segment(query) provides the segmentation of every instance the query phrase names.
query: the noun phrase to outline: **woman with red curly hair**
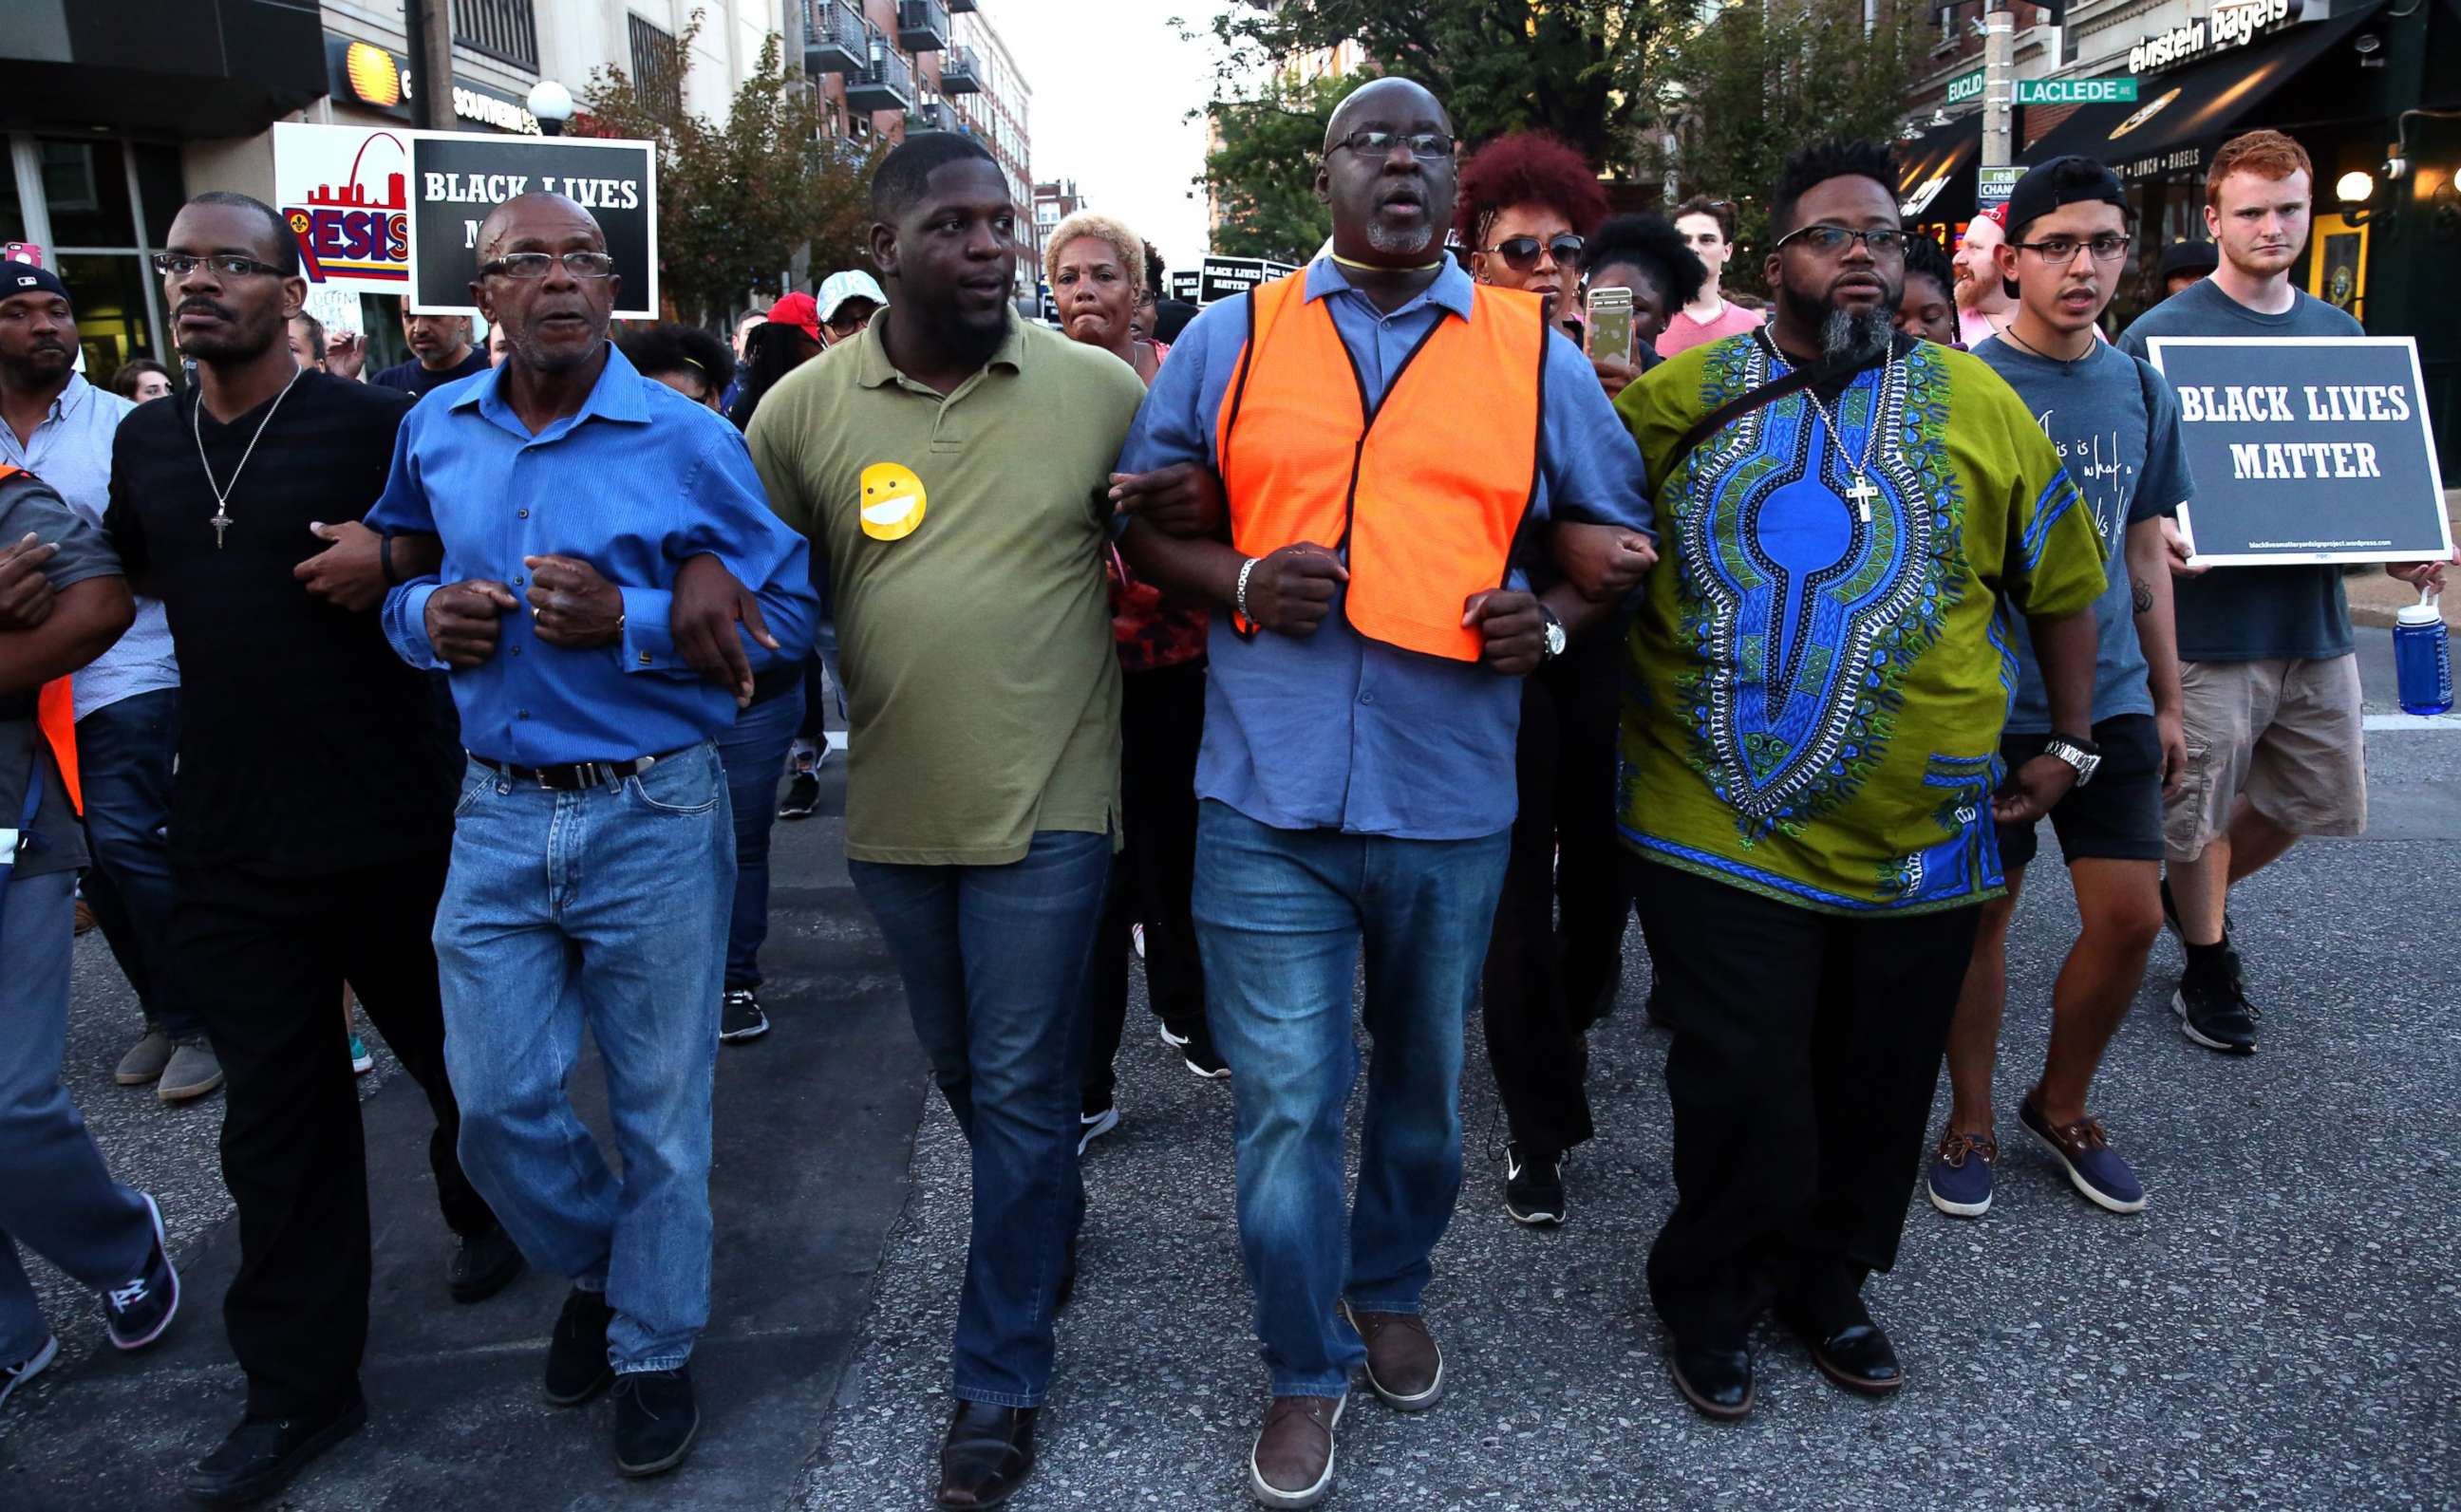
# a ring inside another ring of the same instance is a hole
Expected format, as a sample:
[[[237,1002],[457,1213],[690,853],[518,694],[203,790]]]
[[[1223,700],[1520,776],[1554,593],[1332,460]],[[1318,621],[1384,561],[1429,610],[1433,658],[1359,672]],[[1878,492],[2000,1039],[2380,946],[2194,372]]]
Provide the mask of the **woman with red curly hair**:
[[[1576,295],[1583,242],[1606,213],[1606,202],[1594,169],[1573,149],[1544,133],[1526,131],[1501,137],[1479,150],[1460,168],[1454,227],[1468,268],[1476,282],[1538,293],[1552,299],[1553,323],[1577,339],[1579,307]]]

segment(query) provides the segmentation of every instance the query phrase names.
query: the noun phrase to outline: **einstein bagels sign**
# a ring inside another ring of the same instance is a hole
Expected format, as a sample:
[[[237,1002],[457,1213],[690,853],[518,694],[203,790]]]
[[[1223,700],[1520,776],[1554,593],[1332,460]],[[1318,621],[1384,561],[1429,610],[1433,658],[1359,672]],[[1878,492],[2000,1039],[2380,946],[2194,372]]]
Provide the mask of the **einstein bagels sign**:
[[[2157,73],[2234,49],[2300,20],[2304,0],[2236,0],[2227,4],[2215,4],[2211,15],[2141,37],[2129,50],[2128,74],[2138,75]]]

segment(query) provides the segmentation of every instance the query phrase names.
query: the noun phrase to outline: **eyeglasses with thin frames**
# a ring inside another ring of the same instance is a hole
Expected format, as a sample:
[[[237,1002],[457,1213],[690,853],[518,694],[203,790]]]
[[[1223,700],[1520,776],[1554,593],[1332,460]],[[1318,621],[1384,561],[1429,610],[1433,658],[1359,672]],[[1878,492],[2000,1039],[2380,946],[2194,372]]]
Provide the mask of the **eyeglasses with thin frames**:
[[[2080,249],[2089,251],[2093,260],[2100,263],[2114,262],[2126,256],[2133,238],[2125,233],[2102,233],[2086,239],[2065,236],[2051,236],[2036,242],[2015,242],[2010,245],[2035,253],[2053,266],[2070,265]]]
[[[501,275],[521,280],[544,279],[558,261],[572,277],[585,280],[601,280],[613,275],[615,259],[603,251],[574,250],[560,255],[543,252],[518,252],[508,254],[482,265],[479,270],[482,276]]]
[[[1452,156],[1456,139],[1441,133],[1414,133],[1406,134],[1369,129],[1352,132],[1331,144],[1336,148],[1345,148],[1369,156],[1386,156],[1397,145],[1406,145],[1413,156],[1423,160],[1444,160]]]
[[[241,255],[222,254],[201,257],[181,254],[156,253],[151,256],[152,265],[160,275],[183,278],[203,266],[225,277],[235,278],[254,275],[288,277],[291,275],[281,267]]]
[[[1874,257],[1903,254],[1908,234],[1897,226],[1862,229],[1821,224],[1799,227],[1774,243],[1773,249],[1783,248],[1789,243],[1800,241],[1812,251],[1825,256],[1841,254],[1852,242],[1861,242]]]

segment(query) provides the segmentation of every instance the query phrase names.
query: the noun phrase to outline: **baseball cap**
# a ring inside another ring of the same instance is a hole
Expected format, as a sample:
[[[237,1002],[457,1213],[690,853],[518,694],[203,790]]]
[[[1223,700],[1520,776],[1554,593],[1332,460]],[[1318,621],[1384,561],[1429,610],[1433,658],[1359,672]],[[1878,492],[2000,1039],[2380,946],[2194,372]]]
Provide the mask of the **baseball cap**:
[[[2218,261],[2217,249],[2212,242],[2198,238],[2177,241],[2165,247],[2161,258],[2158,277],[2165,279],[2181,272],[2214,273],[2217,268]]]
[[[884,309],[888,303],[887,295],[876,280],[869,273],[858,270],[843,270],[831,274],[820,286],[817,303],[818,318],[823,321],[834,320],[841,306],[849,299],[866,299]]]
[[[2068,204],[2084,202],[2106,202],[2128,210],[2126,188],[2112,169],[2093,159],[2072,155],[2052,159],[2028,170],[2012,188],[2001,225],[2013,235],[2022,232],[2033,222]]]
[[[49,293],[75,304],[68,290],[56,273],[44,266],[12,261],[0,263],[0,299],[30,293]]]
[[[814,300],[810,295],[799,291],[786,294],[775,302],[765,317],[770,323],[790,325],[801,329],[817,343],[822,340],[819,330],[819,320]]]

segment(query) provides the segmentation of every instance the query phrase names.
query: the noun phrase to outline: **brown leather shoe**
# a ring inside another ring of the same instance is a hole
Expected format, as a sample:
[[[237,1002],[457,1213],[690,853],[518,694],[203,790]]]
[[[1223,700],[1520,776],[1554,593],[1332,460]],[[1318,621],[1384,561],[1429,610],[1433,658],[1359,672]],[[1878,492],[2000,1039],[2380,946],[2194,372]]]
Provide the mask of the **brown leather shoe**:
[[[1382,1402],[1401,1412],[1422,1412],[1434,1407],[1444,1396],[1444,1372],[1442,1352],[1421,1315],[1359,1310],[1343,1302],[1344,1312],[1361,1336],[1368,1352],[1366,1371],[1370,1385]]]
[[[1273,1508],[1304,1508],[1316,1505],[1330,1491],[1335,1468],[1335,1433],[1346,1404],[1346,1397],[1272,1396],[1251,1458],[1251,1490],[1259,1504]]]

